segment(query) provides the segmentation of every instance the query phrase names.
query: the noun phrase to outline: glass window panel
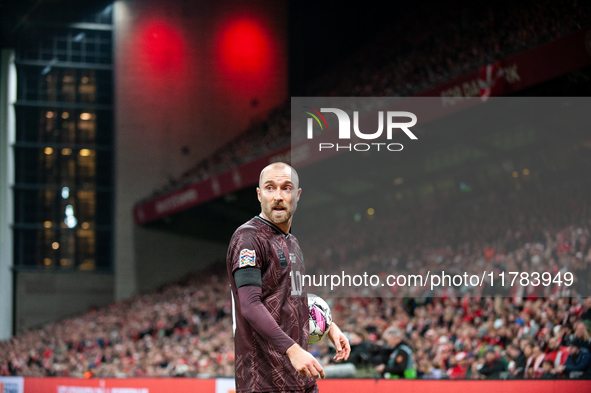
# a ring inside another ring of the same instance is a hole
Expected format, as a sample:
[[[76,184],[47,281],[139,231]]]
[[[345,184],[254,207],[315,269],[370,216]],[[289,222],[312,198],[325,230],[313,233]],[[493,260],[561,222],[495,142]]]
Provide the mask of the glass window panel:
[[[97,131],[100,126],[100,135],[99,142],[104,145],[109,145],[111,141],[111,129],[110,111],[101,111],[77,109],[59,108],[18,107],[16,111],[17,119],[17,140],[21,141],[71,144],[94,145],[97,141]]]
[[[22,60],[50,60],[112,64],[112,40],[110,31],[92,31],[68,28],[54,28],[36,27],[33,32],[20,35],[17,45],[17,97],[16,113],[17,145],[15,149],[15,227],[14,231],[15,263],[46,268],[93,270],[110,268],[112,240],[112,193],[108,191],[95,191],[97,187],[112,188],[112,165],[113,123],[111,110],[84,109],[79,105],[64,108],[63,103],[112,105],[112,71],[88,69],[88,64],[82,68],[42,67],[18,62]],[[95,18],[103,23],[111,23],[111,12]],[[29,102],[48,103],[45,107],[30,106]],[[39,144],[25,147],[22,142]],[[27,101],[26,105],[18,105],[23,101]]]
[[[89,223],[94,222],[95,218],[96,204],[96,193],[93,191],[77,191],[78,209],[78,219],[79,223],[85,222]]]

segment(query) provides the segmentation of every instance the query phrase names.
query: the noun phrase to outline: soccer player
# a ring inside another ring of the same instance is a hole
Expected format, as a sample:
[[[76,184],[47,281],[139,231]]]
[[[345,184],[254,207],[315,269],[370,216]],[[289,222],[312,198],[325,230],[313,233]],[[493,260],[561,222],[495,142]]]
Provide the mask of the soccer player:
[[[297,240],[290,232],[291,221],[301,194],[298,175],[295,170],[285,163],[274,163],[264,168],[260,175],[257,193],[262,212],[238,228],[232,237],[227,256],[227,269],[232,291],[235,345],[235,375],[237,392],[317,392],[316,378],[324,378],[323,368],[307,350],[309,331],[309,320],[306,291],[295,278],[298,274],[303,274],[304,259]],[[350,343],[334,322],[327,335],[338,350],[334,360],[346,360],[350,353]]]

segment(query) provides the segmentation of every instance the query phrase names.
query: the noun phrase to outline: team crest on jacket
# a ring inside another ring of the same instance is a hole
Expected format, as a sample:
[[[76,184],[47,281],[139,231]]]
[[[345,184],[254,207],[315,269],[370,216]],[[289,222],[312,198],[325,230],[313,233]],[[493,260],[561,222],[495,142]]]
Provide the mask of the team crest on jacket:
[[[239,262],[239,267],[254,266],[256,266],[255,259],[256,257],[255,250],[244,249],[240,251]]]

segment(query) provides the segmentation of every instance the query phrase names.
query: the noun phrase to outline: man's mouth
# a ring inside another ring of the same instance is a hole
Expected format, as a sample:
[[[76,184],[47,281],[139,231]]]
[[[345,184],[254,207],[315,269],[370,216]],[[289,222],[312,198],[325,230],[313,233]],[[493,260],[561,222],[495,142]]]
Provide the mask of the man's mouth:
[[[285,208],[280,206],[275,206],[274,208],[273,206],[273,211],[276,212],[281,212],[285,211]]]

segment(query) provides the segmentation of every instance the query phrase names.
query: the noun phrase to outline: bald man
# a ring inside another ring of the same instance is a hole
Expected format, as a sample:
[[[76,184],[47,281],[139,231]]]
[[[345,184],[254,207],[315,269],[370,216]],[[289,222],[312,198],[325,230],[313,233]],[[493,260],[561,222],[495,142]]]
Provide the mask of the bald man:
[[[237,392],[303,392],[310,393],[319,391],[314,379],[325,377],[321,366],[307,350],[309,330],[309,320],[306,291],[295,278],[304,274],[304,259],[297,240],[290,232],[291,222],[301,194],[297,172],[286,163],[274,163],[261,170],[257,195],[261,205],[261,213],[238,228],[232,237],[227,256],[227,269],[232,291],[236,363],[235,368]],[[337,349],[335,360],[347,359],[350,352],[349,342],[334,322],[327,334]]]

